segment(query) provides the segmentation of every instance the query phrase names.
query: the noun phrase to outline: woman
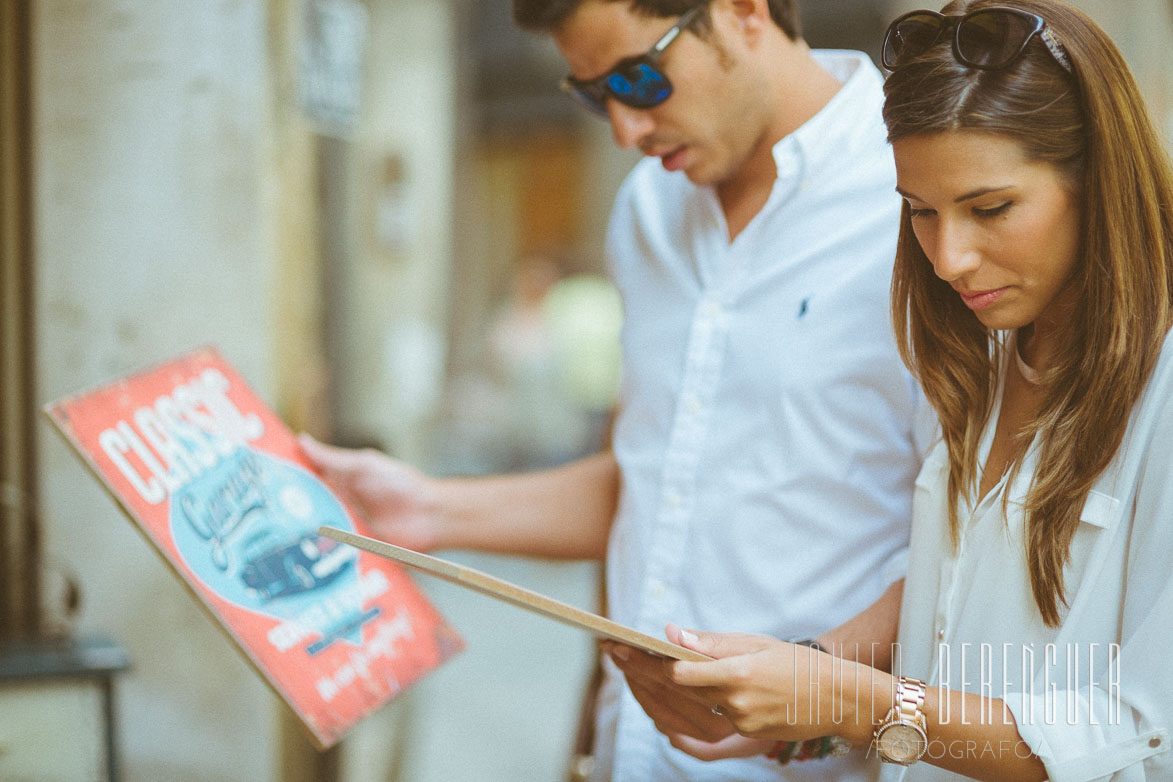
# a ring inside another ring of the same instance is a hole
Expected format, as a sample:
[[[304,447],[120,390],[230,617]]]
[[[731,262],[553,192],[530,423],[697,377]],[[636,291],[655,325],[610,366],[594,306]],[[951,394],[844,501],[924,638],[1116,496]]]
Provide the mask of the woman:
[[[928,453],[917,483],[909,569],[904,591],[894,674],[767,638],[669,630],[670,639],[719,659],[700,663],[664,663],[611,646],[641,702],[675,745],[709,759],[761,751],[770,739],[775,752],[819,755],[829,744],[793,743],[830,733],[844,737],[914,779],[951,779],[954,773],[988,780],[1173,780],[1173,678],[1162,664],[1173,637],[1173,344],[1167,337],[1173,320],[1173,173],[1127,67],[1109,38],[1089,18],[1056,0],[977,0],[905,15],[892,24],[885,41],[886,117],[905,204],[893,286],[894,319],[905,360],[917,375],[940,420],[940,438]]]

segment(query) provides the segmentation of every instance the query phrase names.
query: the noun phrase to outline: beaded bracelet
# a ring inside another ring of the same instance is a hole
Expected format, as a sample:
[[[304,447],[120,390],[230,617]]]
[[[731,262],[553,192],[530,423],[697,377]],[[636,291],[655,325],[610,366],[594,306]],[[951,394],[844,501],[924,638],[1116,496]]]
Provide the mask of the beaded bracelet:
[[[785,765],[792,761],[797,762],[822,759],[828,757],[840,757],[850,751],[852,745],[849,741],[839,736],[828,735],[799,742],[793,741],[778,741],[766,755],[768,759],[775,760],[781,765]],[[813,638],[789,641],[797,645],[804,645],[821,652],[827,651]]]
[[[852,746],[850,742],[839,736],[828,735],[799,742],[793,741],[778,741],[767,755],[768,759],[775,760],[781,765],[785,765],[792,761],[800,762],[823,759],[827,757],[839,757],[848,753]]]

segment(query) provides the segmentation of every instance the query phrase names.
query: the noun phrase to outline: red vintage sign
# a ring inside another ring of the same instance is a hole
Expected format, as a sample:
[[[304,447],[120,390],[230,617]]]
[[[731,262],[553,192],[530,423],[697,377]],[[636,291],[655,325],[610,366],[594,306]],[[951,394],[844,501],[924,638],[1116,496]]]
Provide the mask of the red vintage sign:
[[[207,348],[123,380],[46,406],[46,412],[102,483],[268,682],[303,721],[321,749],[333,745],[350,727],[464,647],[459,637],[396,564],[316,534],[322,525],[364,533],[362,522],[322,482],[304,460],[291,432],[215,350]]]

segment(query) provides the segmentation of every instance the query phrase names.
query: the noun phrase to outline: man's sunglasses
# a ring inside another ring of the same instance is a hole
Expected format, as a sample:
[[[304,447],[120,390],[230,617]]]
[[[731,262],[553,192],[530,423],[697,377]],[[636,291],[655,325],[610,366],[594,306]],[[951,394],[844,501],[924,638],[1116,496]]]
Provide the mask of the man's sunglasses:
[[[570,75],[563,79],[561,87],[593,113],[603,117],[608,115],[606,100],[612,98],[627,106],[639,109],[650,109],[664,102],[672,93],[673,88],[668,78],[659,67],[659,60],[663,53],[694,20],[704,8],[702,4],[683,14],[671,28],[643,55],[623,60],[607,73],[592,80],[579,80]]]
[[[1022,10],[1004,7],[990,7],[955,16],[947,16],[928,10],[913,11],[898,18],[889,26],[882,45],[881,62],[889,71],[894,70],[922,54],[937,42],[943,35],[953,31],[952,52],[959,63],[976,69],[995,70],[1007,66],[1021,55],[1032,37],[1039,36],[1059,65],[1069,73],[1073,70],[1069,57],[1042,17]]]

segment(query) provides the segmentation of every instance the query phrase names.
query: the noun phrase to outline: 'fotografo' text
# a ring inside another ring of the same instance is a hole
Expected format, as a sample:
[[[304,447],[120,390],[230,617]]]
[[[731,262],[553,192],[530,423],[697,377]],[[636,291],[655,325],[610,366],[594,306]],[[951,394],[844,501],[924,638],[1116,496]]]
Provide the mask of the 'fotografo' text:
[[[1024,741],[1000,741],[954,740],[946,742],[939,739],[929,739],[923,760],[942,760],[946,759],[959,760],[965,759],[974,760],[1005,760],[1013,757],[1024,760],[1034,757],[1034,753]],[[867,753],[870,757],[874,751],[874,747],[869,747]]]

